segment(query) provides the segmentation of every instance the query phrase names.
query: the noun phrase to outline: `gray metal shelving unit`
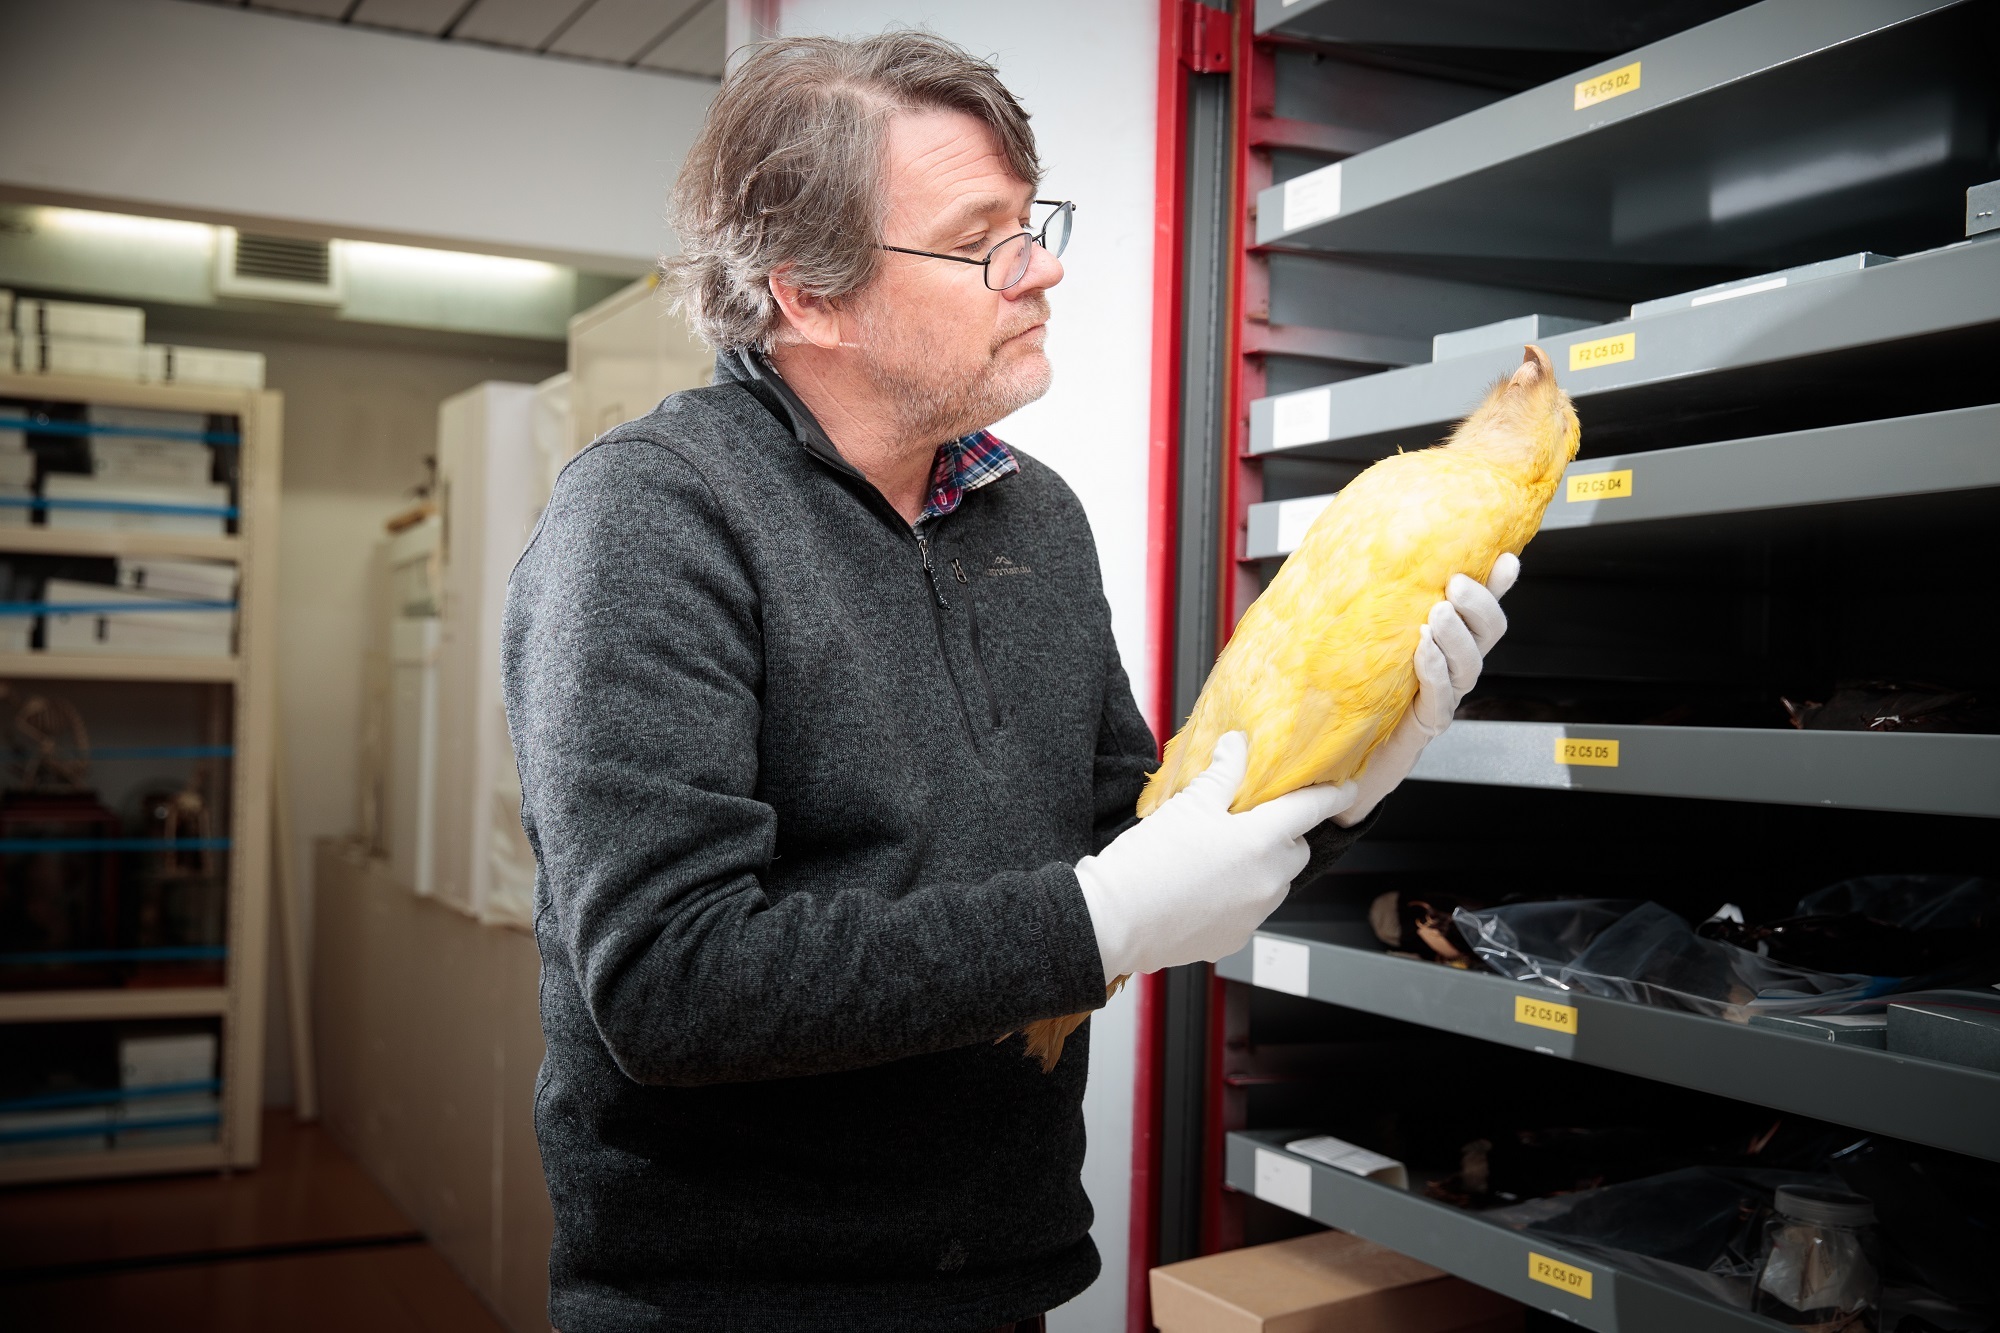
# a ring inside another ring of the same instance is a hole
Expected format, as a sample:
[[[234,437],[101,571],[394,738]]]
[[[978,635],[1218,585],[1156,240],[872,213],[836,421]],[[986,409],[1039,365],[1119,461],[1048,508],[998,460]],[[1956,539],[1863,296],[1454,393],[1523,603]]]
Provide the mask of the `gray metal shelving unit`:
[[[1787,394],[1838,392],[1852,375],[1919,376],[1943,357],[1989,353],[2000,336],[2000,233],[1858,270],[1693,307],[1562,333],[1543,342],[1585,422],[1586,449],[1594,436],[1672,421],[1676,413],[1762,405]],[[1251,454],[1364,461],[1440,439],[1521,357],[1518,345],[1382,372],[1250,403]]]
[[[1838,731],[1487,721],[1458,721],[1426,749],[1413,773],[1414,778],[1455,783],[2000,818],[2000,736],[1945,733]]]
[[[2000,0],[1637,0],[1627,5],[1456,0],[1237,0],[1229,82],[1234,158],[1189,135],[1189,217],[1226,198],[1235,230],[1187,237],[1173,706],[1184,716],[1233,624],[1339,488],[1370,461],[1439,440],[1538,341],[1579,409],[1584,437],[1508,606],[1516,628],[1487,665],[1488,716],[1734,719],[1740,727],[1461,719],[1430,746],[1374,832],[1323,879],[1299,887],[1246,951],[1161,987],[1160,1261],[1292,1233],[1293,1223],[1214,1184],[1369,1238],[1582,1326],[1614,1333],[1746,1333],[1778,1326],[1577,1246],[1570,1249],[1284,1151],[1309,1125],[1417,1160],[1560,1125],[1640,1133],[1672,1116],[1744,1114],[1807,1138],[1837,1124],[1931,1151],[2000,1162],[2000,1074],[1386,955],[1362,916],[1385,889],[1462,887],[1467,894],[1641,896],[1698,917],[1727,897],[1759,915],[1840,878],[1890,872],[1993,873],[2000,804],[2000,734],[1787,729],[1778,699],[1834,699],[1866,681],[2000,690],[1943,610],[1978,599],[1978,537],[2000,511],[2000,232],[1966,239],[1966,188],[2000,177]],[[1568,1011],[1556,1027],[1521,1021],[1520,1002]],[[1466,1066],[1495,1082],[1455,1103]]]
[[[1256,243],[1338,251],[1547,259],[1562,263],[1741,264],[1747,254],[1776,255],[1857,224],[1880,224],[1880,194],[1865,187],[1889,178],[1918,205],[1929,194],[1950,198],[1978,180],[1991,148],[1954,127],[1963,118],[1976,122],[1993,103],[1994,84],[1977,51],[1978,16],[1952,13],[1959,0],[1766,0],[1298,178],[1274,185],[1258,195]],[[1851,172],[1854,188],[1841,194],[1823,188],[1825,173]],[[1513,16],[1484,9],[1491,24],[1506,25]],[[1304,26],[1323,5],[1290,20]],[[1557,25],[1552,6],[1541,23]]]
[[[2000,487],[2000,405],[1980,406],[1698,445],[1592,458],[1571,465],[1540,527],[1543,532],[1811,507]],[[1289,555],[1333,494],[1254,504],[1248,508],[1243,557],[1269,560]]]
[[[1283,1145],[1299,1133],[1266,1130],[1230,1132],[1226,1141],[1226,1184],[1318,1222],[1364,1237],[1578,1325],[1605,1333],[1772,1333],[1780,1324],[1668,1287],[1610,1263],[1433,1200],[1333,1168],[1286,1151]]]
[[[2000,1158],[2000,1074],[1800,1036],[1704,1016],[1536,985],[1384,954],[1364,921],[1293,922],[1260,931],[1250,947],[1216,964],[1222,977],[1520,1049],[1808,1115],[1984,1158]],[[1571,1009],[1568,1032],[1524,1021],[1519,1000]]]

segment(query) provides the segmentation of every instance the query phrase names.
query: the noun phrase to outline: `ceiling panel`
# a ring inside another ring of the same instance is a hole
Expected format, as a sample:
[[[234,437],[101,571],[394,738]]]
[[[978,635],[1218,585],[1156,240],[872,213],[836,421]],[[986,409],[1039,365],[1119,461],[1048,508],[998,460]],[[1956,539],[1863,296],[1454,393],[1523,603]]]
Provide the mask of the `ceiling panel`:
[[[466,0],[363,0],[350,19],[354,24],[438,35],[464,6]]]
[[[726,54],[726,5],[723,0],[706,0],[697,11],[688,16],[686,22],[643,56],[640,62],[641,67],[718,78],[722,76]]]
[[[323,18],[336,19],[341,18],[354,0],[252,0],[251,8]]]
[[[641,51],[695,7],[702,0],[594,0],[548,49],[558,54],[622,63],[632,61]]]
[[[453,31],[454,38],[528,49],[539,49],[586,0],[478,0]]]

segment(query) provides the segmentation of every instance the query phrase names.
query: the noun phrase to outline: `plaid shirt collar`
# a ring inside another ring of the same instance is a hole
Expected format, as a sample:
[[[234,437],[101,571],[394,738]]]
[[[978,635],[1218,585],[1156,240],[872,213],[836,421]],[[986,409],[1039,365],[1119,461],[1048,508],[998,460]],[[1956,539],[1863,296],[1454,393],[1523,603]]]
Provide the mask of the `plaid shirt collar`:
[[[933,465],[925,507],[911,528],[920,533],[925,523],[955,511],[967,493],[1019,471],[1019,464],[1007,445],[988,431],[980,431],[940,445]],[[859,476],[840,454],[812,415],[763,356],[750,348],[719,354],[714,380],[759,386],[774,399],[773,408],[789,419],[796,438],[811,452],[833,466]]]
[[[1007,445],[988,431],[982,430],[940,446],[934,462],[925,506],[913,527],[921,529],[925,523],[953,512],[961,503],[965,494],[1018,471],[1018,462]]]

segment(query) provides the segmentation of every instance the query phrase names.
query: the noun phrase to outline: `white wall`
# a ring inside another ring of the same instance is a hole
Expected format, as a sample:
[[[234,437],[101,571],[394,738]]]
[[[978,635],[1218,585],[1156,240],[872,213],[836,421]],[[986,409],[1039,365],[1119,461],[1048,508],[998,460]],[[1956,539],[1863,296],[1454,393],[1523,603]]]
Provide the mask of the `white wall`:
[[[61,0],[57,3],[0,3],[0,187],[18,195],[225,222],[289,224],[311,232],[528,255],[614,272],[640,272],[672,241],[663,219],[665,193],[714,91],[706,80],[587,65],[174,0]]]
[[[1056,379],[1048,396],[998,425],[996,433],[1054,467],[1079,495],[1094,528],[1120,650],[1140,700],[1149,699],[1153,664],[1146,659],[1145,553],[1151,346],[1155,118],[1159,9],[1157,0],[1034,0],[977,4],[956,0],[733,0],[731,49],[772,23],[781,34],[863,35],[899,25],[923,26],[997,62],[1005,82],[1031,113],[1045,170],[1044,197],[1074,199],[1079,206],[1063,284],[1051,293],[1050,351]],[[1135,1012],[1130,988],[1094,1020],[1090,1081],[1084,1109],[1091,1143],[1084,1176],[1097,1216],[1093,1234],[1105,1264],[1099,1283],[1050,1319],[1055,1333],[1113,1333],[1124,1328],[1136,1039]]]

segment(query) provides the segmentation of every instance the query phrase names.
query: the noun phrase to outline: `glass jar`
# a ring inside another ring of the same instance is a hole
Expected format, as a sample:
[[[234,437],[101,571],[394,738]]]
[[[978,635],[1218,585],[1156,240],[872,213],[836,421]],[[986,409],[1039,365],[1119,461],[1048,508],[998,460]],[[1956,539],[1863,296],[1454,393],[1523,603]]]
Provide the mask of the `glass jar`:
[[[1880,1255],[1873,1205],[1867,1198],[1836,1189],[1793,1184],[1776,1190],[1774,1215],[1766,1222],[1763,1254],[1752,1296],[1752,1311],[1779,1322],[1812,1333],[1876,1333],[1879,1327]]]

